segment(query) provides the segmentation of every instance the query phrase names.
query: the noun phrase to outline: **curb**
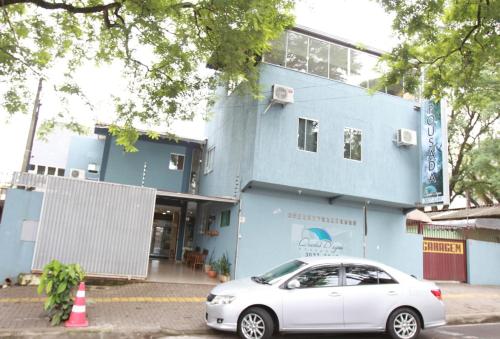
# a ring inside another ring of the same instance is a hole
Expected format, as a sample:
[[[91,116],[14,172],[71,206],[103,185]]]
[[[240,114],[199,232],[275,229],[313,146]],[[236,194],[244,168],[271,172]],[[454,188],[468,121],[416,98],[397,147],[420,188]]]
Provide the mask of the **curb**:
[[[62,327],[50,328],[14,329],[0,329],[0,338],[18,339],[25,338],[46,338],[48,339],[64,337],[77,339],[82,338],[94,338],[97,336],[100,338],[150,338],[175,337],[182,336],[207,335],[217,335],[221,333],[211,329],[181,330],[152,328],[136,329],[132,328],[124,329],[116,329],[109,327],[77,328],[69,329]]]
[[[487,313],[463,314],[454,314],[446,316],[447,325],[459,325],[472,324],[491,323],[495,323],[500,322],[500,312],[491,312]]]

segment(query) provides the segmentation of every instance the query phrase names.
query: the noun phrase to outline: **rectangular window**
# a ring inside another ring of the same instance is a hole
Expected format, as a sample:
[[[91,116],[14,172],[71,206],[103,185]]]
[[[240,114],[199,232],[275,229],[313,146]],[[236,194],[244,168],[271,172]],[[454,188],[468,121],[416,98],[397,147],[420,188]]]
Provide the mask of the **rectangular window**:
[[[348,73],[348,53],[349,49],[345,47],[333,44],[330,44],[330,63],[329,78],[332,79],[342,81],[346,81]]]
[[[308,67],[309,73],[319,75],[324,77],[328,77],[328,56],[329,44],[325,42],[315,39],[310,38],[309,41],[309,52]]]
[[[28,170],[30,171],[34,171],[35,169],[35,165],[31,164],[30,163]]]
[[[51,176],[55,175],[56,171],[56,168],[52,167],[48,167],[48,171],[47,174],[49,175],[53,175]]]
[[[207,174],[213,171],[213,164],[215,151],[215,147],[212,147],[207,150],[205,161],[205,166],[204,173]]]
[[[230,210],[225,210],[227,211],[222,211],[221,214],[220,226],[222,227],[229,226],[230,224]]]
[[[298,135],[298,149],[307,151],[312,152],[317,152],[318,133],[319,129],[319,123],[318,121],[301,118],[299,118]]]
[[[285,31],[278,40],[271,41],[271,50],[264,55],[264,61],[270,63],[282,66],[285,66],[286,46],[287,33]]]
[[[286,62],[286,67],[305,72],[307,72],[307,65],[308,43],[308,37],[294,32],[289,32],[288,37],[288,46]]]
[[[44,166],[39,166],[41,165],[37,166],[37,174],[42,175],[46,174],[45,173],[45,171],[46,167]]]
[[[60,167],[57,171],[57,176],[59,176],[63,177],[65,174],[65,169],[61,168]]]
[[[182,171],[184,167],[184,155],[171,153],[170,158],[169,169],[171,170],[177,170]]]
[[[344,128],[344,158],[354,160],[361,161],[362,134],[362,130],[351,128]]]

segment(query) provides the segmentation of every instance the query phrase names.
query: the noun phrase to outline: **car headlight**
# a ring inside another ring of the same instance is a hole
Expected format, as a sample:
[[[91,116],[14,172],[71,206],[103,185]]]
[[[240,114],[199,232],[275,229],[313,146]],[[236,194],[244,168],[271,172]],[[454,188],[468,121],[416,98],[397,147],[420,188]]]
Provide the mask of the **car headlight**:
[[[230,304],[235,298],[235,296],[227,295],[216,295],[214,299],[210,302],[211,305]]]

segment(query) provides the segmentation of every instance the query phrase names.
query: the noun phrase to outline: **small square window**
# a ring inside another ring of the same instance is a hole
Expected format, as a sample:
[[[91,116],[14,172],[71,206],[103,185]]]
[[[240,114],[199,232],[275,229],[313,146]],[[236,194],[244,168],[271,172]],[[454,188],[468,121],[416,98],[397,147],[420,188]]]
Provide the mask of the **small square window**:
[[[170,156],[170,160],[169,167],[170,170],[183,170],[184,166],[184,155],[176,154],[172,153]]]
[[[44,166],[38,166],[37,169],[37,174],[42,175],[46,174],[45,173],[45,171],[46,167]]]
[[[222,227],[229,226],[230,224],[230,210],[225,210],[227,211],[222,211],[221,214],[220,226]]]
[[[50,175],[54,176],[56,172],[56,168],[52,167],[48,167],[48,169],[47,174]]]
[[[212,148],[209,148],[206,154],[205,165],[204,173],[206,174],[210,173],[213,169],[213,164],[215,151],[215,147],[210,147]]]
[[[35,165],[34,164],[30,164],[29,167],[28,171],[29,170],[30,171],[34,171],[35,169]]]
[[[302,118],[299,118],[298,135],[298,149],[311,152],[317,152],[317,148],[319,127],[319,122],[315,120],[311,120]]]
[[[59,176],[63,177],[65,174],[65,169],[61,168],[60,167],[57,171],[57,176]]]
[[[361,161],[362,143],[362,131],[358,129],[350,128],[344,128],[344,158],[354,160]]]

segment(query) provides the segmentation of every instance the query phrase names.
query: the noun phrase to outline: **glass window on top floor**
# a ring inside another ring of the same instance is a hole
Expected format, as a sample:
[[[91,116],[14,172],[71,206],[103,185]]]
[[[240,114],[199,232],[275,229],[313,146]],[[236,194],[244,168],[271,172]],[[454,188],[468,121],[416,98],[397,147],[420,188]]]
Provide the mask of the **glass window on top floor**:
[[[293,32],[289,32],[288,35],[287,51],[286,60],[286,67],[300,71],[307,72],[307,65],[308,43],[308,37],[298,33]]]
[[[309,38],[309,47],[308,68],[308,72],[317,75],[328,77],[328,62],[329,44],[323,41],[311,38]]]
[[[359,51],[354,50],[350,49],[350,72],[347,81],[348,83],[359,86],[365,88],[373,88],[380,79],[382,75],[377,69],[378,58],[370,54]]]
[[[329,67],[330,69],[329,74],[329,78],[332,79],[341,81],[345,82],[347,80],[348,70],[348,55],[349,49],[346,47],[334,44],[330,44],[330,58]]]
[[[282,66],[285,66],[286,50],[287,36],[287,32],[284,32],[278,39],[271,41],[271,50],[264,55],[264,61],[270,63]]]

